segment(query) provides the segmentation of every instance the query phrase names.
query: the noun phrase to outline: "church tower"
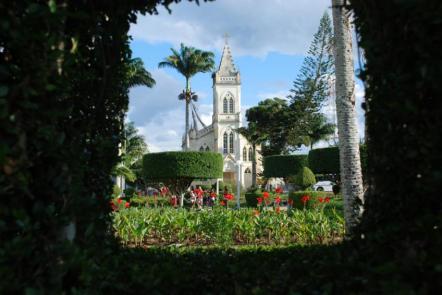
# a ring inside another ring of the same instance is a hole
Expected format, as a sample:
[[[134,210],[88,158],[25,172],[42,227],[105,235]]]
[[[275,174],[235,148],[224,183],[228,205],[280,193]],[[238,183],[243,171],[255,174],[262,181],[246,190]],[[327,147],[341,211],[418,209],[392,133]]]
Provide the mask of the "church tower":
[[[212,121],[213,121],[215,149],[223,155],[224,161],[224,180],[233,182],[235,177],[235,161],[241,160],[240,145],[240,137],[235,129],[241,127],[241,85],[240,74],[234,64],[229,44],[226,40],[218,70],[213,75],[213,103],[214,109]]]

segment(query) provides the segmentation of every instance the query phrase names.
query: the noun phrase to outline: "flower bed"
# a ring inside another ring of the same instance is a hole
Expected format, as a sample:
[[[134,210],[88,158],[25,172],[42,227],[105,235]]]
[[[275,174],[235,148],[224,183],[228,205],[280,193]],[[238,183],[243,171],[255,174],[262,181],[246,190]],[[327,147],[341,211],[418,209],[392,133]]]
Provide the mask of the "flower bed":
[[[230,245],[259,244],[279,245],[290,244],[330,244],[342,239],[344,232],[344,223],[343,219],[336,210],[329,211],[319,210],[265,210],[259,211],[255,209],[227,210],[223,208],[217,207],[212,210],[204,210],[200,211],[166,208],[159,209],[139,208],[132,208],[118,211],[113,213],[113,225],[116,234],[124,244],[139,245],[165,245],[178,243],[188,245],[209,245],[213,244]]]

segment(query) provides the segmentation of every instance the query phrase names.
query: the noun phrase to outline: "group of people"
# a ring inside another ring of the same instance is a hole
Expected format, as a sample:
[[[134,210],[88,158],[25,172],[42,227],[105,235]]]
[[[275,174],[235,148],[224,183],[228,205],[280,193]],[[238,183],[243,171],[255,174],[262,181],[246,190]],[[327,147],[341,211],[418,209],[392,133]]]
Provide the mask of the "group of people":
[[[196,207],[201,210],[203,206],[207,206],[210,207],[214,206],[217,196],[216,192],[213,189],[205,191],[199,186],[198,185],[195,189],[192,185],[189,192],[190,197],[190,201],[192,205],[192,208]]]

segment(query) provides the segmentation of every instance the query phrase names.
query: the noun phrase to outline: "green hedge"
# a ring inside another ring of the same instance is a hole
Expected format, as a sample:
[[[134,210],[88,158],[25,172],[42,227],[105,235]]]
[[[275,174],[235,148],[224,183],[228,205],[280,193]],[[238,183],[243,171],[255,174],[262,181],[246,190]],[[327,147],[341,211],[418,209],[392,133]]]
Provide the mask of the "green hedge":
[[[274,155],[270,156],[264,157],[264,163],[263,161],[264,169],[264,175],[266,178],[275,177],[282,177],[284,178],[289,176],[296,175],[302,167],[308,166],[307,155]]]
[[[294,179],[294,184],[298,185],[299,186],[303,189],[308,189],[306,188],[310,187],[316,183],[316,179],[315,176],[311,170],[307,167],[303,167],[298,173]]]
[[[146,154],[143,159],[143,170],[145,178],[149,180],[157,180],[181,178],[215,179],[223,177],[223,160],[220,153],[207,152],[185,151],[187,152],[167,152]]]
[[[309,152],[308,157],[308,167],[316,174],[340,174],[340,164],[339,147],[328,147],[326,148],[314,149]],[[362,169],[365,173],[367,164],[367,150],[365,145],[360,145],[360,149],[361,163]]]
[[[329,148],[314,149],[309,152],[308,157],[308,161],[310,169],[316,174],[339,174],[340,170],[339,155],[339,147],[327,147]]]
[[[315,207],[318,203],[318,199],[327,197],[334,198],[335,196],[332,192],[328,192],[308,191],[297,191],[295,192],[290,192],[289,195],[289,199],[294,201],[293,202],[293,207],[299,209],[303,209],[304,207],[304,203],[300,199],[304,196],[309,196],[309,200],[306,202],[305,207],[306,209],[310,209]]]

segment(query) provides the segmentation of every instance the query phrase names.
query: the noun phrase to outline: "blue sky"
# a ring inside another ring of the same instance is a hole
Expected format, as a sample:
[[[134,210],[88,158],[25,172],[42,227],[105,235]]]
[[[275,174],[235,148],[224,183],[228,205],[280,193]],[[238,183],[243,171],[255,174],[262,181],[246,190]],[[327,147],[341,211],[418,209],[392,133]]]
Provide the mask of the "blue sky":
[[[157,69],[158,63],[171,53],[170,47],[177,48],[181,42],[205,50],[209,50],[215,52],[215,63],[219,64],[221,51],[224,44],[223,34],[228,33],[234,61],[241,74],[242,84],[242,102],[243,112],[263,99],[275,97],[285,97],[288,93],[303,61],[304,55],[319,24],[319,19],[325,11],[329,11],[329,0],[297,0],[295,6],[293,1],[279,0],[219,0],[212,3],[203,3],[198,7],[194,4],[185,2],[172,6],[172,15],[160,8],[160,14],[153,16],[139,16],[138,23],[132,26],[130,32],[133,38],[131,45],[133,56],[142,58],[146,67],[152,74],[158,84],[153,88],[139,87],[131,89],[128,120],[134,121],[136,126],[145,137],[151,151],[179,150],[182,135],[184,131],[184,102],[176,100],[184,85],[184,78],[172,69]],[[192,80],[192,89],[199,94],[198,108],[203,121],[210,125],[212,110],[212,82],[210,73],[197,74]],[[359,101],[363,95],[363,88],[358,83],[356,91]],[[363,125],[363,112],[358,108],[360,130]]]

